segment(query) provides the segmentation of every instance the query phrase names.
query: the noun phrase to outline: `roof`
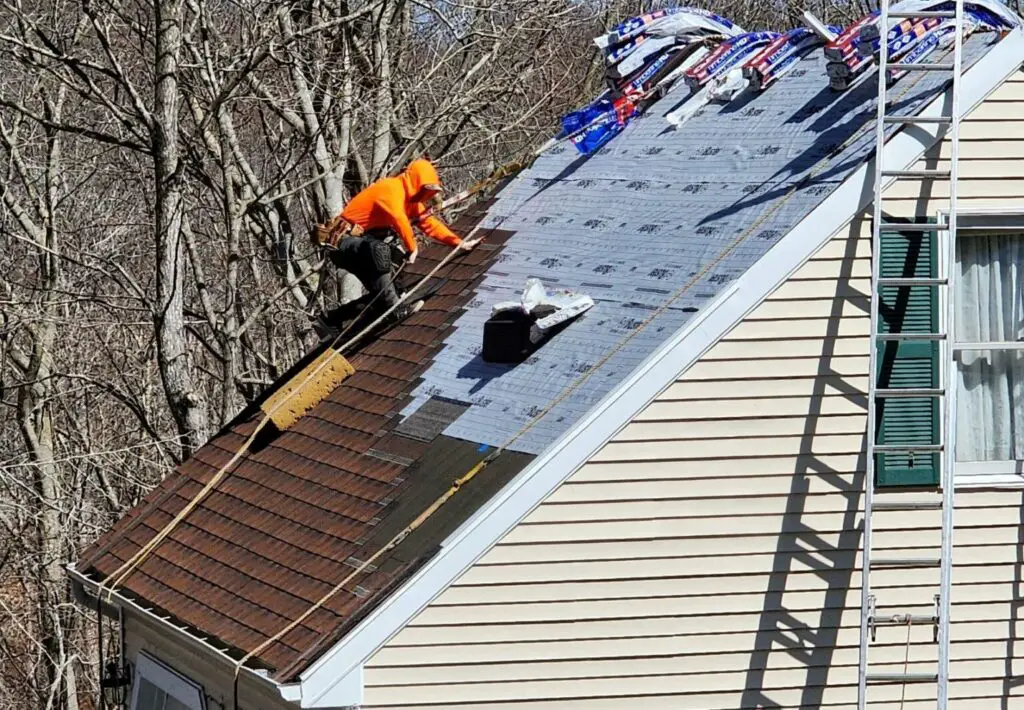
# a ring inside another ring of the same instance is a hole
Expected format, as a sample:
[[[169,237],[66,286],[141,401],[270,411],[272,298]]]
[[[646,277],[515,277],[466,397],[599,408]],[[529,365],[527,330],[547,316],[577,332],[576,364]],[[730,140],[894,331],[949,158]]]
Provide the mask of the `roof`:
[[[254,450],[125,583],[121,591],[239,656],[281,629],[412,519],[457,475],[529,424],[535,424],[446,507],[436,520],[405,540],[372,571],[257,659],[282,683],[314,672],[363,626],[399,597],[408,616],[487,548],[586,457],[562,453],[590,429],[603,432],[586,443],[591,452],[643,404],[618,407],[609,402],[627,389],[641,399],[678,375],[681,360],[662,363],[668,347],[692,341],[695,359],[703,346],[693,334],[718,338],[727,327],[707,328],[724,293],[771,260],[772,247],[799,236],[794,258],[806,258],[832,231],[808,239],[792,229],[835,197],[849,204],[848,212],[831,208],[833,220],[850,219],[863,202],[842,192],[873,150],[874,84],[843,93],[829,91],[821,55],[805,58],[798,69],[751,100],[706,108],[676,132],[659,117],[676,106],[681,94],[672,92],[595,156],[585,160],[556,147],[501,192],[484,221],[490,244],[440,273],[423,311],[349,357],[357,372],[292,428]],[[493,368],[479,360],[480,326],[492,303],[516,297],[526,276],[541,276],[549,286],[583,289],[597,300],[595,308],[516,368]],[[254,425],[259,410],[253,405],[83,554],[76,569],[93,579],[101,579],[155,534],[229,455]],[[931,73],[898,82],[899,111],[914,113],[940,95],[944,82]],[[421,580],[471,537],[469,552],[433,578],[426,596],[392,594]],[[965,46],[965,65],[984,55],[991,37],[973,37]],[[1021,64],[1021,31],[1014,32],[1013,57],[1001,57],[997,71]],[[977,85],[979,100],[1007,74],[988,71]],[[444,250],[431,247],[416,265],[415,273],[426,274]],[[478,522],[503,506],[513,512],[482,534]],[[345,648],[348,669],[370,651]],[[762,276],[750,298],[763,298],[771,284]],[[646,377],[656,360],[658,383]],[[789,267],[772,266],[782,279]]]
[[[829,90],[823,54],[818,50],[767,91],[706,108],[675,132],[662,117],[680,104],[687,91],[672,91],[589,160],[564,144],[544,154],[499,195],[483,224],[515,232],[446,343],[447,347],[425,374],[406,415],[429,396],[442,396],[472,404],[445,431],[452,436],[497,446],[531,427],[511,444],[511,449],[537,454],[549,446],[668,337],[692,319],[771,248],[873,153],[876,83],[873,77],[845,93]],[[482,324],[494,303],[514,299],[529,276],[539,277],[550,287],[584,291],[597,303],[584,317],[587,325],[570,328],[524,363],[513,367],[486,363],[478,356]],[[947,82],[944,74],[922,72],[902,78],[889,92],[901,115],[915,114]],[[964,66],[980,57],[992,36],[975,36],[965,43]],[[537,413],[561,395],[560,403],[533,425]],[[564,391],[582,376],[588,377],[570,393]]]
[[[434,498],[448,487],[455,470],[469,468],[480,456],[477,445],[440,436],[437,424],[459,408],[427,408],[404,422],[403,434],[394,430],[414,382],[437,351],[461,308],[472,296],[472,286],[498,255],[501,246],[491,244],[460,257],[424,287],[429,296],[422,311],[347,357],[357,371],[286,432],[257,443],[230,474],[118,590],[192,630],[239,658],[289,623],[416,516],[423,497]],[[411,572],[468,514],[531,458],[513,454],[490,466],[460,494],[459,505],[449,506],[385,560],[354,581],[354,593],[339,595],[255,660],[283,680],[290,678],[359,617],[359,612]],[[76,568],[98,580],[110,574],[168,523],[242,444],[262,416],[257,401],[208,442],[81,556]],[[423,277],[448,251],[443,247],[429,247],[408,271],[411,277]],[[295,366],[282,382],[321,352],[320,347]],[[482,214],[479,210],[454,226],[464,229]]]

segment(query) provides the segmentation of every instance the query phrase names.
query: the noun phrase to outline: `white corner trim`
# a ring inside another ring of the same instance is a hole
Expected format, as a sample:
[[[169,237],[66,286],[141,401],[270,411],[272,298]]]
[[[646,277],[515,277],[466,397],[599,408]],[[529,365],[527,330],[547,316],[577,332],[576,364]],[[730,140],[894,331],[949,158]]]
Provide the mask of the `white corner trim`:
[[[860,212],[873,198],[874,160],[862,165],[728,289],[658,349],[581,420],[538,457],[444,542],[440,550],[411,578],[301,675],[303,707],[326,708],[362,703],[362,687],[357,693],[350,685],[351,677],[372,655],[560,485],[682,373]],[[1024,31],[1016,29],[990,50],[964,76],[961,103],[965,115],[1019,68],[1024,57]],[[941,127],[911,126],[894,136],[885,147],[882,158],[886,167],[902,169],[911,166],[941,135]],[[920,115],[941,115],[949,92],[932,101]]]
[[[136,680],[143,678],[177,701],[185,705],[191,710],[206,710],[205,696],[200,685],[166,665],[162,662],[143,651],[139,651],[135,660],[135,674]],[[138,699],[141,685],[134,681],[130,706],[131,710],[138,710]]]

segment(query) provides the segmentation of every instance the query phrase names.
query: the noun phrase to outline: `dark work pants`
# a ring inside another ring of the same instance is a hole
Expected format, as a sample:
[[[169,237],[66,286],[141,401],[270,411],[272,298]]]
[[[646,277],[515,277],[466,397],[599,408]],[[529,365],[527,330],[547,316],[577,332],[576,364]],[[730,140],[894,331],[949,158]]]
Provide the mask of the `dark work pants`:
[[[337,249],[331,251],[329,257],[335,266],[352,274],[360,281],[369,293],[371,299],[376,299],[374,304],[377,309],[384,310],[396,304],[399,299],[393,283],[392,270],[383,271],[375,264],[372,253],[372,239],[352,236],[342,239]]]
[[[374,260],[372,252],[373,246],[371,238],[349,236],[342,239],[337,248],[329,252],[329,259],[337,268],[345,270],[355,276],[368,291],[366,295],[354,301],[331,309],[322,314],[313,326],[321,338],[335,336],[343,323],[357,317],[372,303],[372,307],[367,316],[374,317],[390,308],[398,302],[399,298],[395,288],[392,268],[383,273]],[[389,322],[401,318],[403,309],[399,309],[391,315]]]

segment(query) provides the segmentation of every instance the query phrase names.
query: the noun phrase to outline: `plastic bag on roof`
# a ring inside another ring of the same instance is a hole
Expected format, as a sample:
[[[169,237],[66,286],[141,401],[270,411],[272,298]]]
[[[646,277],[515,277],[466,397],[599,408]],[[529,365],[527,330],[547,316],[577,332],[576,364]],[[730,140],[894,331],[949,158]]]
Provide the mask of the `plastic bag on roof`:
[[[591,154],[602,147],[623,129],[628,121],[636,113],[636,106],[627,96],[612,100],[607,93],[585,107],[562,117],[563,132],[579,152],[585,155]]]
[[[552,329],[577,317],[594,306],[594,300],[587,295],[566,291],[549,293],[538,278],[528,278],[519,301],[511,301],[495,304],[492,308],[492,317],[508,311],[519,311],[537,317],[530,330],[530,341],[535,344],[540,342]]]
[[[696,35],[723,35],[727,37],[732,37],[747,33],[744,29],[726,18],[708,12],[702,17],[694,17],[693,12],[668,15],[651,23],[646,29],[647,33],[653,36],[660,37],[672,36],[678,38]],[[700,10],[700,14],[707,11]]]
[[[594,38],[594,42],[599,48],[604,49],[629,40],[643,33],[659,36],[681,36],[691,34],[719,34],[730,36],[741,34],[744,30],[725,18],[703,9],[691,7],[678,7],[657,11],[629,19],[620,24],[607,34]]]
[[[735,67],[724,74],[709,82],[707,86],[709,101],[717,101],[726,102],[730,101],[745,88],[747,87],[747,81],[744,77],[743,70],[739,67]]]

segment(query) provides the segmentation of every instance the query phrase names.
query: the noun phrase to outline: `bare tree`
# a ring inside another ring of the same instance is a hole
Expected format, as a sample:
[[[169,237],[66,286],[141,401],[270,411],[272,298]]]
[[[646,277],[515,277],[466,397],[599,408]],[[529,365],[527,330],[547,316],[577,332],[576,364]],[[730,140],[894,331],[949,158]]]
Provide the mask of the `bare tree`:
[[[16,399],[18,428],[31,464],[31,486],[28,492],[33,505],[34,546],[28,549],[34,561],[27,584],[37,600],[35,622],[18,630],[37,642],[34,682],[30,687],[37,689],[40,706],[78,709],[74,651],[67,645],[73,625],[63,567],[71,548],[63,527],[66,494],[55,458],[56,435],[53,417],[54,383],[54,354],[60,308],[61,263],[56,216],[61,195],[62,146],[61,133],[49,127],[35,133],[41,144],[32,156],[22,153],[19,133],[33,133],[32,126],[23,127],[23,120],[10,124],[0,118],[0,147],[7,160],[7,173],[1,193],[6,210],[16,220],[36,266],[29,303],[32,321],[19,329],[24,337],[12,340],[4,351],[11,368],[19,378]],[[49,123],[61,121],[66,91],[61,87],[51,94],[45,91],[38,100],[42,114]],[[2,325],[7,326],[12,314],[5,311]],[[4,290],[10,298],[14,291],[7,282]],[[43,164],[34,169],[34,158]],[[22,187],[20,197],[13,185]]]

